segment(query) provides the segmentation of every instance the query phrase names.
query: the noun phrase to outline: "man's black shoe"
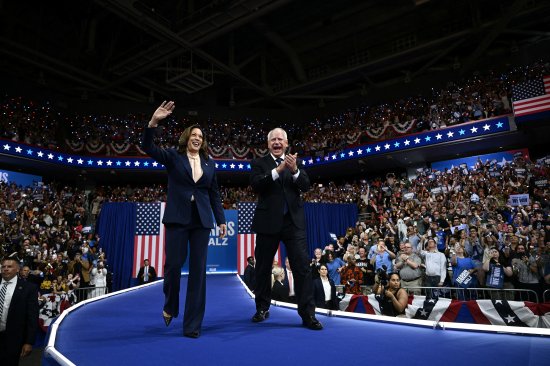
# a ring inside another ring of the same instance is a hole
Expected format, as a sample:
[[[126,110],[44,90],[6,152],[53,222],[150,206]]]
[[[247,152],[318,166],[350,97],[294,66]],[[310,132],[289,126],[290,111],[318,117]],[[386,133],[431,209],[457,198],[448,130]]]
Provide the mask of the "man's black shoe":
[[[269,318],[269,312],[268,310],[264,311],[265,310],[260,310],[255,313],[252,319],[252,322],[261,322]]]
[[[186,337],[193,338],[199,338],[200,336],[200,332],[196,331],[192,331],[194,332],[188,332],[184,333],[185,338]]]
[[[323,328],[322,324],[315,318],[315,316],[304,317],[303,320],[302,325],[312,330],[322,330]]]

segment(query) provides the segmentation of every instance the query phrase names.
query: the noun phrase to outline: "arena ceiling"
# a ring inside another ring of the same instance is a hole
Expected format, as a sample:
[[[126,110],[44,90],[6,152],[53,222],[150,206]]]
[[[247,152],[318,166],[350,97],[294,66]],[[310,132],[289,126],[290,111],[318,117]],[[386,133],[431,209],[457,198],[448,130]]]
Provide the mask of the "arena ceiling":
[[[175,1],[137,0],[96,0],[92,1],[17,2],[0,0],[0,70],[3,80],[34,82],[41,89],[73,97],[144,102],[170,97],[198,107],[221,106],[281,109],[295,109],[314,104],[319,106],[357,96],[367,96],[380,87],[402,85],[434,73],[463,74],[470,72],[487,56],[505,57],[528,45],[545,44],[550,38],[550,2],[515,0],[462,1],[399,0],[393,1],[333,0],[181,0]]]

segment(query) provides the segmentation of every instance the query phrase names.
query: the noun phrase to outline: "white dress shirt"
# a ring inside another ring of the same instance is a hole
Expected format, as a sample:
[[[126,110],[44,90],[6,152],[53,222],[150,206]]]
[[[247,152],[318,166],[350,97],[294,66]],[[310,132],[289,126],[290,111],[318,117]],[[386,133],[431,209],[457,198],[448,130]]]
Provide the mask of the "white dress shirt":
[[[5,300],[4,300],[2,316],[0,319],[0,332],[6,330],[6,326],[8,314],[9,309],[14,292],[16,287],[17,281],[17,277],[13,277],[9,282],[6,291]],[[0,287],[2,287],[6,281],[2,280],[0,284]]]

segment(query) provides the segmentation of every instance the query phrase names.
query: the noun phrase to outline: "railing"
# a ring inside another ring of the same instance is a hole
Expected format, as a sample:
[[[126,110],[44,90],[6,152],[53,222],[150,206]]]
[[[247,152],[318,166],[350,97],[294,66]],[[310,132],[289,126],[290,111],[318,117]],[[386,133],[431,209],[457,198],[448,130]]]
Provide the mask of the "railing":
[[[409,287],[411,288],[405,288],[410,296],[410,294],[422,295],[436,297],[434,296],[460,300],[469,300],[486,299],[497,300],[520,301],[528,301],[537,303],[539,302],[538,295],[535,291],[526,289],[505,289],[483,288],[465,288],[467,289],[452,287]]]
[[[550,289],[543,291],[543,302],[550,302]]]
[[[103,295],[108,293],[108,290],[106,286],[101,286],[103,287],[90,287],[78,288],[73,290],[77,300],[75,301],[79,302],[88,299]]]
[[[494,300],[501,299],[511,301],[522,301],[539,302],[538,294],[535,291],[526,289],[504,289],[482,288],[470,288],[466,289],[454,287],[410,287],[405,289],[409,295],[413,294],[415,295],[434,296],[459,300],[466,300],[489,299]],[[366,296],[372,293],[372,288],[368,286],[361,286],[362,294]],[[545,290],[543,297],[543,302],[550,302],[550,290]],[[336,291],[340,294],[344,294],[344,285],[336,285]]]

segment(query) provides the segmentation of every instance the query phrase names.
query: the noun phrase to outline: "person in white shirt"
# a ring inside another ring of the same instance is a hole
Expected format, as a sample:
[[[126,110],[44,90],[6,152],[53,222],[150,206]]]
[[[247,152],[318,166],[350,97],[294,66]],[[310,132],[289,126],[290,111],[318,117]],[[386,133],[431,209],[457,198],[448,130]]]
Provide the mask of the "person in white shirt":
[[[424,260],[425,266],[425,276],[424,287],[442,287],[445,280],[446,276],[447,261],[445,255],[437,250],[435,240],[432,238],[430,238],[427,243],[427,251],[420,251],[421,256]],[[432,292],[433,295],[435,292]]]

